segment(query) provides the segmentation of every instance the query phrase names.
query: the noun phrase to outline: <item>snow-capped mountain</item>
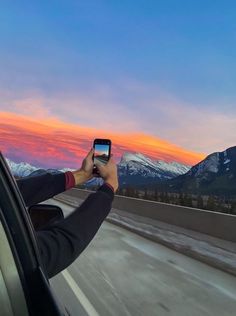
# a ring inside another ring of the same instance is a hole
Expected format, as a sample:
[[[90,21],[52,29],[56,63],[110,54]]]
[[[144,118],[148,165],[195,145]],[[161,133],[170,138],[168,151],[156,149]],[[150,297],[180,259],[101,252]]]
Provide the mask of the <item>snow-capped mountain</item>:
[[[208,179],[211,174],[221,174],[228,173],[230,177],[233,177],[232,171],[235,169],[236,149],[236,147],[232,147],[222,152],[218,152],[211,154],[198,164],[190,169],[188,175],[196,178],[207,179]]]
[[[217,152],[209,155],[202,161],[196,165],[191,168],[187,173],[176,178],[170,181],[170,187],[177,189],[177,188],[184,191],[201,192],[212,193],[219,194],[227,192],[236,193],[236,146],[227,149],[222,152]]]
[[[120,180],[121,185],[147,184],[154,181],[159,180],[164,180],[171,179],[185,173],[189,171],[190,167],[176,162],[167,162],[160,160],[154,160],[142,154],[138,153],[127,153],[123,154],[123,155],[119,164],[118,163],[118,168]]]
[[[129,153],[124,153],[118,166],[119,170],[119,174],[122,176],[128,175],[132,176],[133,175],[139,175],[145,177],[157,178],[162,179],[170,179],[185,173],[189,171],[190,166],[185,165],[175,162],[171,162],[169,163],[164,161],[158,160],[153,160],[146,156],[140,153]]]
[[[146,156],[140,153],[124,153],[118,165],[118,170],[120,186],[134,185],[143,186],[155,186],[161,182],[164,190],[180,191],[196,193],[219,194],[232,194],[236,195],[236,146],[228,149],[222,152],[217,152],[209,155],[202,161],[192,167],[175,162],[168,163],[160,160],[153,160]],[[46,172],[45,170],[31,165],[24,162],[16,163],[7,158],[6,160],[13,174],[18,177],[22,177],[41,174]],[[103,181],[99,178],[95,178],[87,183],[89,185],[101,185]],[[73,171],[72,169],[67,168],[60,170],[52,169],[48,169],[47,172],[56,173],[60,171]]]
[[[31,164],[24,162],[16,163],[11,160],[7,158],[6,159],[7,163],[13,175],[17,177],[33,176],[42,174],[46,172],[54,173],[70,171],[74,171],[73,170],[69,168],[59,169],[61,170],[53,169],[48,169],[46,170],[39,167],[33,166]]]
[[[24,177],[29,175],[33,172],[39,169],[39,168],[36,167],[29,164],[25,162],[17,163],[14,162],[9,159],[6,158],[7,163],[13,175],[19,177]]]
[[[153,160],[146,156],[140,153],[131,153],[127,152],[122,155],[120,162],[118,164],[118,170],[120,185],[135,184],[148,184],[153,181],[171,179],[185,173],[189,171],[190,167],[176,162],[167,163],[167,162],[159,160]],[[33,166],[25,162],[17,163],[7,159],[7,161],[13,174],[18,177],[22,177],[31,175],[32,176],[38,175],[46,172],[46,171],[41,168]],[[102,184],[102,179],[98,178],[94,178],[88,182],[88,185],[98,185]],[[55,173],[62,171],[72,171],[72,169],[64,169],[60,170],[52,169],[48,169],[47,172]]]
[[[159,160],[153,160],[146,156],[140,153],[133,153],[127,152],[122,155],[120,162],[118,164],[118,170],[119,180],[120,186],[133,185],[148,185],[158,180],[171,179],[185,173],[189,171],[190,167],[176,162],[167,163],[167,162]],[[97,185],[101,184],[101,179],[95,178],[91,180],[87,183],[90,185]]]

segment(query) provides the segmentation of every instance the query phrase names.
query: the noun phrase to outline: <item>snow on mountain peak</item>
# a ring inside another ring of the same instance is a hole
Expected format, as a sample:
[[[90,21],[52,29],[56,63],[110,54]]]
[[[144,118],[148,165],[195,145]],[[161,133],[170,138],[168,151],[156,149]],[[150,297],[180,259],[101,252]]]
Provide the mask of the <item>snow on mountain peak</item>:
[[[45,170],[39,167],[32,166],[32,165],[26,162],[24,162],[16,163],[11,160],[7,158],[6,157],[6,161],[13,175],[19,177],[24,177],[28,176],[32,173],[39,170],[39,171],[43,172],[41,171]],[[60,170],[52,169],[47,169],[47,172],[52,172],[50,173],[56,172],[60,172],[58,171],[64,172],[68,171],[72,171],[75,169],[66,168],[64,168]]]
[[[219,159],[219,153],[214,153],[210,155],[204,160],[200,163],[199,163],[196,171],[195,174],[196,177],[200,176],[206,172],[218,173],[216,172],[218,172],[219,164],[220,164]]]
[[[151,159],[147,157],[142,154],[138,153],[131,153],[127,152],[125,153],[124,153],[119,164],[120,165],[126,164],[130,162],[130,161],[134,161],[140,163],[147,163],[147,162],[151,163]]]
[[[31,165],[30,164],[25,162],[17,163],[14,162],[7,158],[6,157],[6,161],[10,169],[14,176],[23,177],[27,176],[33,172],[39,169],[39,168],[36,167]]]
[[[169,179],[185,173],[189,171],[190,167],[176,162],[167,162],[159,160],[154,160],[140,153],[135,153],[125,152],[122,157],[118,167],[119,176],[130,176],[135,175],[143,177],[147,177],[163,179]],[[26,162],[16,163],[8,159],[6,159],[9,166],[14,176],[20,177],[24,177],[29,175],[34,172],[34,174],[46,171],[38,167],[33,166]],[[65,168],[60,170],[48,169],[47,172],[56,172],[60,171],[65,172],[74,170],[67,168]]]
[[[122,156],[120,164],[123,163],[128,163],[130,161],[135,161],[139,162],[144,161],[150,158],[144,156],[143,154],[139,153],[135,153],[125,152]]]
[[[135,153],[125,152],[123,155],[119,164],[119,169],[123,169],[128,167],[131,174],[142,174],[146,176],[156,177],[161,178],[172,178],[181,174],[183,174],[189,171],[190,167],[176,162],[167,162],[159,160],[154,160],[140,153]],[[122,174],[125,172],[121,170]]]

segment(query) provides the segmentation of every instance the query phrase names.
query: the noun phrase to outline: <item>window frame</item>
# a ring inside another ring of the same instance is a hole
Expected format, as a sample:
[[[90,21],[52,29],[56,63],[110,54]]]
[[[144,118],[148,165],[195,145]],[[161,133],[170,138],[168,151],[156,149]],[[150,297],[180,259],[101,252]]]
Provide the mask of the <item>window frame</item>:
[[[17,269],[30,315],[40,316],[43,315],[48,316],[59,316],[63,315],[61,310],[51,290],[49,282],[46,274],[42,267],[34,229],[24,202],[20,192],[7,164],[2,154],[0,152],[0,220],[2,224],[8,240]]]

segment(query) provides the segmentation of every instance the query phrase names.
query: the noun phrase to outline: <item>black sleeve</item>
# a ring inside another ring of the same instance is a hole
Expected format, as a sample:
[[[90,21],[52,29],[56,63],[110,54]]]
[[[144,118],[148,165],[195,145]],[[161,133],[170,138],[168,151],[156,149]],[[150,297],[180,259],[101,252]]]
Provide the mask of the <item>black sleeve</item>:
[[[17,180],[17,184],[25,202],[26,206],[30,206],[39,203],[52,197],[55,195],[65,191],[65,173],[52,174],[45,171],[46,173],[39,176],[31,176],[27,177]]]
[[[36,234],[43,264],[50,278],[52,277],[70,265],[88,245],[95,235],[104,220],[110,211],[114,195],[113,191],[106,185],[102,185],[96,193],[92,193],[88,197],[73,213],[63,220],[54,224],[45,230],[37,231]]]

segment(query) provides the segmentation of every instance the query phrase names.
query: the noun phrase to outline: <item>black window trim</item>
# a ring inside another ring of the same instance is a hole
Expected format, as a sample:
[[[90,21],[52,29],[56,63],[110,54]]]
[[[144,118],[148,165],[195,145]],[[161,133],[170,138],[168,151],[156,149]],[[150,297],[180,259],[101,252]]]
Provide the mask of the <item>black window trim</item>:
[[[0,207],[0,217],[8,239],[16,264],[23,287],[28,308],[32,315],[45,316],[63,315],[51,289],[49,283],[46,273],[44,273],[41,262],[39,252],[33,227],[24,202],[16,183],[2,154],[0,152],[0,190],[1,194]],[[47,309],[45,309],[45,300],[47,300]],[[1,198],[5,196],[5,200]],[[38,299],[41,298],[42,302]]]

